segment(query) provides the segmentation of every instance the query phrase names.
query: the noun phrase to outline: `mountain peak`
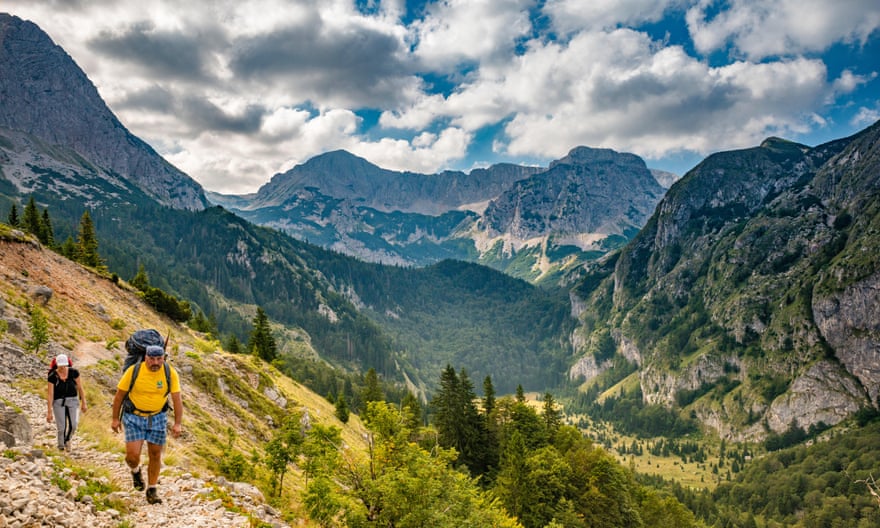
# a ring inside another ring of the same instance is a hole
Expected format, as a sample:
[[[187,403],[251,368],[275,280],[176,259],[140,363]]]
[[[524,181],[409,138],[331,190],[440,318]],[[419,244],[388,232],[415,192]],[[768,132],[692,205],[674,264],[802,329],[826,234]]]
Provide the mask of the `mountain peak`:
[[[201,186],[165,160],[143,141],[131,134],[106,105],[93,84],[67,53],[53,42],[49,36],[33,23],[8,14],[0,14],[0,91],[4,102],[0,106],[0,126],[32,135],[51,145],[62,145],[72,149],[91,162],[121,176],[164,205],[195,210],[204,208],[208,203]]]
[[[778,137],[772,136],[767,138],[760,144],[760,148],[767,149],[776,152],[797,152],[804,153],[810,150],[811,147]]]
[[[595,148],[584,146],[578,146],[569,151],[567,156],[552,162],[549,167],[551,169],[558,165],[592,165],[606,163],[613,163],[620,166],[627,166],[631,168],[648,170],[644,160],[635,154],[618,152],[612,149],[604,148]]]
[[[374,173],[377,171],[390,172],[375,165],[364,158],[358,156],[346,150],[341,149],[324,153],[311,158],[299,166],[305,169],[338,172],[346,172],[354,170],[362,174]]]

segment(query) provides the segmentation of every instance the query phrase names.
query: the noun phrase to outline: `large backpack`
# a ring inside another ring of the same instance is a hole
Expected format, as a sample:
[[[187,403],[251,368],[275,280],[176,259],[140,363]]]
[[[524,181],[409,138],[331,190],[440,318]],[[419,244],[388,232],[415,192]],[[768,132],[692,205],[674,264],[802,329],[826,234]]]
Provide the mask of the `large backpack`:
[[[155,345],[165,348],[165,343],[157,330],[153,329],[142,329],[134,332],[125,342],[125,347],[128,353],[123,364],[123,372],[136,363],[143,360],[147,346]]]

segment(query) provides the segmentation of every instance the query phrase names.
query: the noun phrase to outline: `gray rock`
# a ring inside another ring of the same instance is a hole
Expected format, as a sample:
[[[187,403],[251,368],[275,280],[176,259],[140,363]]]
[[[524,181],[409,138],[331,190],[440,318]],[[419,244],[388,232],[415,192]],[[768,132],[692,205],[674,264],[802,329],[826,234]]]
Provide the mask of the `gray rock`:
[[[26,416],[15,410],[0,403],[0,442],[4,443],[7,447],[14,447],[28,444],[32,442],[33,438],[33,432]]]
[[[63,49],[53,43],[49,36],[33,23],[7,14],[0,14],[0,66],[0,90],[5,100],[15,103],[0,105],[0,126],[22,132],[52,145],[65,145],[76,151],[68,156],[73,161],[77,155],[136,184],[143,191],[165,205],[183,209],[200,210],[209,205],[201,186],[158,155],[155,150],[128,131],[104,103],[91,81]]]
[[[44,307],[48,304],[52,297],[53,291],[50,287],[42,285],[34,287],[30,293],[31,297],[36,301],[40,302]]]

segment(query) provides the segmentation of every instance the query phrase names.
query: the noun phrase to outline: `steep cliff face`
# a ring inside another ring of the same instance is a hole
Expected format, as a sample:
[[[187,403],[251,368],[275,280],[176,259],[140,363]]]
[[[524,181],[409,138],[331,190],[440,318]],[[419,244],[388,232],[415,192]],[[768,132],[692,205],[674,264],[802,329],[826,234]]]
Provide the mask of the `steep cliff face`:
[[[805,429],[818,424],[834,425],[862,407],[877,403],[880,383],[880,154],[880,123],[857,135],[813,148],[771,138],[755,149],[713,154],[672,187],[644,228],[622,252],[610,281],[613,301],[600,313],[581,316],[592,328],[609,327],[619,354],[638,359],[644,401],[689,409],[707,424],[732,438],[757,438],[769,431],[782,432],[794,424]],[[586,300],[603,306],[599,292]],[[572,373],[588,372],[579,361]]]
[[[651,174],[642,159],[632,154],[618,153],[608,149],[596,149],[578,146],[565,157],[552,163],[547,171],[518,182],[489,204],[479,225],[493,237],[506,233],[522,241],[552,233],[559,235],[583,233],[594,233],[608,235],[633,233],[642,227],[665,191]]]
[[[0,126],[26,133],[51,145],[59,145],[76,152],[88,162],[131,181],[145,193],[166,205],[178,208],[197,210],[204,208],[208,203],[200,185],[167,162],[148,145],[130,133],[112,113],[100,97],[95,87],[69,56],[34,24],[6,14],[0,14]]]

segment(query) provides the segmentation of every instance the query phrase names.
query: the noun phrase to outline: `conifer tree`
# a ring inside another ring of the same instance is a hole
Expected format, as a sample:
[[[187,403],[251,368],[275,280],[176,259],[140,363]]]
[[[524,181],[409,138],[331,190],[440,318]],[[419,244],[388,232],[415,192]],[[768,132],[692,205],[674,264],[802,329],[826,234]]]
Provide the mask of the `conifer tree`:
[[[38,240],[41,230],[41,219],[33,196],[31,196],[25,207],[22,223],[22,227],[28,232],[38,237]]]
[[[349,411],[344,395],[340,394],[336,400],[335,405],[335,416],[343,423],[347,423],[349,419]]]
[[[84,265],[99,269],[103,268],[103,262],[98,252],[98,243],[91,217],[88,211],[85,211],[81,218],[78,235],[77,244],[77,261]]]
[[[241,344],[239,340],[235,334],[231,334],[227,340],[225,348],[227,351],[234,354],[238,354],[242,352]]]
[[[530,478],[530,472],[526,460],[528,454],[525,441],[519,431],[514,430],[505,444],[501,456],[499,473],[496,481],[495,492],[511,515],[521,518],[526,510],[531,493]]]
[[[75,261],[77,260],[77,248],[76,244],[71,236],[68,236],[64,243],[61,246],[60,251],[61,255],[62,255],[70,260]]]
[[[483,388],[484,396],[482,401],[483,405],[483,411],[487,419],[490,418],[495,408],[496,403],[495,396],[495,390],[490,376],[487,375],[484,379]]]
[[[556,402],[551,393],[546,392],[544,396],[543,417],[544,424],[547,430],[548,435],[552,438],[561,425],[561,413],[556,407]]]
[[[141,291],[147,291],[150,287],[149,279],[143,264],[140,264],[138,271],[134,277],[130,280],[130,284],[134,287]]]
[[[40,242],[48,247],[54,247],[55,245],[53,226],[49,215],[48,208],[43,209],[41,225],[41,230],[38,236]]]
[[[492,472],[497,468],[499,460],[499,453],[498,426],[496,420],[496,408],[497,404],[495,394],[495,390],[490,376],[485,376],[483,384],[483,391],[484,395],[482,401],[486,434],[485,448],[487,469]]]
[[[385,396],[381,387],[376,370],[374,368],[370,368],[366,373],[364,379],[364,387],[362,397],[365,407],[369,402],[380,401],[385,401]]]
[[[209,319],[202,310],[198,310],[188,322],[190,328],[208,335],[213,335],[215,332],[215,328]]]
[[[14,227],[20,227],[21,220],[19,217],[17,207],[15,203],[13,203],[7,218],[8,224]]]
[[[486,426],[475,405],[476,395],[466,372],[462,369],[459,376],[449,364],[441,375],[440,388],[431,403],[435,413],[433,422],[437,428],[440,446],[455,448],[459,454],[458,462],[465,465],[476,474],[484,474],[488,468],[486,445]]]
[[[268,362],[273,361],[277,356],[277,345],[272,335],[267,316],[261,307],[258,307],[254,321],[253,328],[247,348],[250,352]]]

